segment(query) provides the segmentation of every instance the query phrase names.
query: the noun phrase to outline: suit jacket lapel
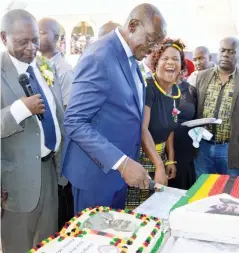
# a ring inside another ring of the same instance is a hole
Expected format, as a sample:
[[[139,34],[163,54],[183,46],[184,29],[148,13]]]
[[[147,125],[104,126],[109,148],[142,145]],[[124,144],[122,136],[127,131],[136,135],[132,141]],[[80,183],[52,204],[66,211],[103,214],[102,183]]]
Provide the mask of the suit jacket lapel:
[[[26,96],[24,91],[18,81],[18,76],[19,76],[16,69],[11,60],[7,52],[4,52],[2,55],[2,76],[5,80],[6,82],[9,86],[13,93],[14,95],[15,93],[16,98],[19,99],[25,96]]]
[[[62,103],[61,103],[57,97],[56,93],[52,86],[49,86],[50,89],[53,95],[56,105],[56,114],[58,121],[61,132],[61,133],[64,137],[64,125],[63,127],[64,121],[64,111]]]
[[[237,70],[235,81],[234,88],[233,97],[232,101],[231,114],[233,113],[236,102],[239,95],[239,71]]]
[[[110,35],[117,50],[117,57],[119,61],[120,65],[127,80],[133,92],[135,101],[137,105],[140,115],[142,115],[141,109],[140,108],[140,104],[138,95],[138,91],[129,65],[129,60],[121,43],[118,37],[114,31],[110,34]]]

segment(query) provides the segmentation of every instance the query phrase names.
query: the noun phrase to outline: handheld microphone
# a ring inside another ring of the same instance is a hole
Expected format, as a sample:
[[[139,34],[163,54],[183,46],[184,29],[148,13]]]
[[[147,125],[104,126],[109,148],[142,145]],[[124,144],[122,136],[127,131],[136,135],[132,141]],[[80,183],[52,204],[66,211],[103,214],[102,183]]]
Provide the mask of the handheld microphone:
[[[27,97],[29,97],[35,95],[31,87],[29,79],[27,75],[26,74],[23,74],[19,75],[19,76],[18,80],[24,91]],[[41,120],[45,117],[41,114],[37,114],[38,119]]]

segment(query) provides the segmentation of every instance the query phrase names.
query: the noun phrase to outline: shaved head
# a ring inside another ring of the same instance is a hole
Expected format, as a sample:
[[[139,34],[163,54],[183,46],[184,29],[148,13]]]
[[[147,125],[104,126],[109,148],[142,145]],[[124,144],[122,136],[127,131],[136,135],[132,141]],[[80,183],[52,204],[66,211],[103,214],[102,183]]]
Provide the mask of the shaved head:
[[[163,16],[159,10],[153,5],[149,4],[142,4],[135,7],[130,13],[123,27],[120,31],[121,34],[129,46],[137,60],[141,60],[149,54],[151,53],[157,43],[161,43],[164,39],[166,35],[166,22]]]
[[[209,54],[209,49],[207,47],[203,46],[198,46],[200,47],[195,48],[194,53],[196,51],[200,51],[204,53],[209,55],[210,53]]]
[[[227,37],[223,39],[222,39],[220,43],[219,54],[218,53],[219,63],[219,69],[224,72],[230,73],[234,71],[237,63],[237,61],[239,54],[239,41],[237,38],[233,37]]]
[[[109,22],[101,26],[100,30],[99,28],[98,38],[100,38],[114,30],[118,27],[120,27],[120,24],[115,23],[111,22]]]
[[[43,18],[38,22],[40,35],[40,50],[43,55],[48,58],[54,57],[52,56],[57,53],[56,46],[57,48],[57,43],[60,37],[61,29],[61,27],[59,23],[55,20],[51,18]]]
[[[131,11],[131,12],[126,22],[126,26],[132,19],[137,19],[142,21],[145,23],[149,23],[155,25],[155,26],[159,24],[158,23],[159,21],[162,25],[166,25],[166,23],[161,13],[154,5],[148,4],[142,4],[137,6]]]
[[[56,34],[56,35],[60,35],[61,29],[61,27],[59,23],[55,20],[51,18],[45,18],[41,19],[38,23],[39,27],[44,27],[50,30]]]
[[[207,69],[213,66],[211,60],[212,58],[209,51],[207,47],[203,46],[200,46],[196,48],[195,49],[193,52],[193,58],[194,64],[196,68],[196,70],[200,71],[203,70]]]

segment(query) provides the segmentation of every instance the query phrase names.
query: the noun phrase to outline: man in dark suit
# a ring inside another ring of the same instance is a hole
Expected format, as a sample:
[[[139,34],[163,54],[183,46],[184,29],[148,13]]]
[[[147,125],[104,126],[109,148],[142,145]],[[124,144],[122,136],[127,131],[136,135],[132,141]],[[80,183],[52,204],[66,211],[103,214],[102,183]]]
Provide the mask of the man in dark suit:
[[[23,10],[14,10],[8,12],[3,18],[2,23],[1,38],[8,51],[1,54],[1,174],[2,186],[8,193],[8,197],[5,204],[5,211],[3,215],[1,224],[3,253],[25,253],[38,243],[49,236],[57,230],[58,207],[57,184],[57,173],[59,176],[59,161],[56,159],[59,155],[63,130],[63,123],[64,113],[62,100],[58,100],[61,91],[56,79],[54,83],[54,92],[52,87],[54,76],[51,71],[42,73],[40,66],[42,64],[41,60],[36,61],[36,54],[39,48],[39,31],[37,23],[34,17],[29,13]],[[33,90],[36,95],[30,97],[26,97],[23,89],[18,81],[19,75],[25,73],[28,75]],[[40,121],[35,114],[43,114],[45,118]],[[47,81],[42,77],[48,75]]]
[[[138,157],[141,144],[141,139],[145,91],[144,82],[136,60],[141,61],[146,55],[150,54],[156,43],[162,41],[165,37],[165,21],[158,9],[150,4],[142,4],[133,9],[123,27],[117,29],[91,45],[81,57],[75,69],[75,75],[64,123],[67,137],[65,145],[62,165],[64,174],[72,184],[75,208],[75,212],[79,211],[90,206],[103,205],[110,206],[114,208],[124,208],[127,189],[127,184],[143,188],[148,186],[149,178],[147,171],[136,161]]]

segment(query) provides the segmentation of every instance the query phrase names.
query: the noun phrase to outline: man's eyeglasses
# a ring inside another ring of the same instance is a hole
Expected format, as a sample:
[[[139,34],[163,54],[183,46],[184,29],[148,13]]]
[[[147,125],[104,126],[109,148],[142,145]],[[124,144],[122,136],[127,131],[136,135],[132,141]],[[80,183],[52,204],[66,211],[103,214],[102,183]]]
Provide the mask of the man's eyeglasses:
[[[136,20],[141,23],[144,28],[146,34],[146,38],[147,44],[150,49],[153,49],[157,43],[162,41],[165,37],[166,35],[166,31],[162,32],[164,33],[159,34],[157,38],[156,39],[151,37],[151,35],[149,35],[146,31],[145,27],[142,21],[137,19]]]

